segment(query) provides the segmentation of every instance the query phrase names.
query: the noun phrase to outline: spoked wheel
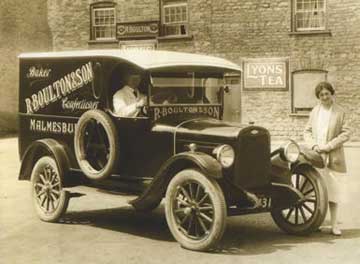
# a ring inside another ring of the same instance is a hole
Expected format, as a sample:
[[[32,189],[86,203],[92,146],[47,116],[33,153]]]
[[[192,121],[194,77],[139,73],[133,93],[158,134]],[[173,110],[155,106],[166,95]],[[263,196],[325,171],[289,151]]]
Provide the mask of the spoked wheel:
[[[49,222],[53,222],[57,221],[66,210],[68,206],[69,198],[69,193],[62,189],[62,183],[63,175],[60,175],[60,171],[54,159],[48,156],[44,156],[37,161],[33,168],[31,176],[32,192],[32,196],[35,209],[38,215],[41,220]]]
[[[166,198],[165,209],[167,222],[170,230],[177,241],[185,248],[193,250],[207,250],[212,248],[218,243],[222,236],[226,225],[226,209],[224,197],[221,189],[216,181],[208,178],[197,170],[191,169],[180,171],[171,181],[166,192]]]
[[[74,138],[74,146],[76,157],[80,167],[85,175],[89,178],[95,180],[100,180],[109,176],[113,170],[119,155],[118,146],[118,138],[116,128],[111,119],[106,113],[99,110],[89,110],[82,115],[78,122]]]
[[[325,184],[316,170],[303,167],[298,168],[292,176],[292,185],[304,195],[304,199],[294,206],[290,208],[280,210],[280,209],[273,210],[271,214],[275,222],[281,229],[290,234],[296,234],[301,235],[308,234],[316,230],[321,225],[325,218],[327,210],[328,198]]]

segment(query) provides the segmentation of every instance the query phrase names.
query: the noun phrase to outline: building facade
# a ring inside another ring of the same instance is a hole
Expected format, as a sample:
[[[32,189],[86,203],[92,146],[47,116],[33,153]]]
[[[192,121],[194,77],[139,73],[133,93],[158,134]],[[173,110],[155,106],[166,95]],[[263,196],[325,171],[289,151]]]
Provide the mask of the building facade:
[[[360,80],[360,1],[356,0],[341,1],[337,0],[207,0],[115,0],[111,1],[85,0],[65,0],[61,1],[47,1],[48,21],[54,50],[115,48],[124,49],[132,48],[172,50],[213,55],[225,58],[243,66],[242,76],[232,75],[225,78],[231,90],[226,99],[225,119],[233,121],[250,122],[269,128],[273,138],[278,139],[290,138],[301,139],[302,132],[310,110],[316,103],[314,88],[319,81],[328,80],[333,84],[336,90],[336,100],[348,113],[348,117],[354,129],[353,140],[360,141],[360,94],[358,85]]]
[[[16,120],[18,108],[18,79],[19,74],[17,57],[21,52],[40,51],[48,51],[52,49],[52,39],[50,29],[48,25],[47,10],[47,0],[34,0],[30,1],[14,0],[2,0],[0,3],[0,135],[2,132],[17,131],[17,122]]]

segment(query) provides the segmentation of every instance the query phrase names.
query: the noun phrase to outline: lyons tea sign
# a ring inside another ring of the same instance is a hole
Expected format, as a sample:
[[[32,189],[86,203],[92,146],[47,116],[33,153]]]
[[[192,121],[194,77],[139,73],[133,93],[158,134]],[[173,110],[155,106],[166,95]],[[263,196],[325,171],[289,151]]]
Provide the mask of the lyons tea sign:
[[[269,58],[267,59],[249,59],[244,62],[244,89],[288,89],[288,73],[287,66],[288,64],[287,59],[279,59]]]

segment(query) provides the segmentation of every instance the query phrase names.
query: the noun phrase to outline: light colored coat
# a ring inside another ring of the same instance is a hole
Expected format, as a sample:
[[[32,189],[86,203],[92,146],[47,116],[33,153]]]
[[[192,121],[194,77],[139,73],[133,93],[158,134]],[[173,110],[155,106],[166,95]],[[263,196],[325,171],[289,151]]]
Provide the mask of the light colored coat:
[[[134,89],[127,85],[126,85],[115,93],[113,97],[113,103],[114,113],[116,116],[125,117],[136,117],[140,111],[141,110],[137,108],[136,104],[141,98],[145,98],[147,97],[139,92],[138,93],[138,97],[136,97],[134,93]]]
[[[327,167],[335,171],[340,172],[346,172],[346,165],[344,152],[343,143],[350,139],[351,131],[346,119],[344,110],[341,107],[334,103],[332,107],[328,130],[327,135],[326,146],[330,148],[329,155],[327,161]],[[320,105],[316,105],[312,110],[304,131],[304,139],[308,147],[312,148],[316,145],[318,116],[320,107]]]

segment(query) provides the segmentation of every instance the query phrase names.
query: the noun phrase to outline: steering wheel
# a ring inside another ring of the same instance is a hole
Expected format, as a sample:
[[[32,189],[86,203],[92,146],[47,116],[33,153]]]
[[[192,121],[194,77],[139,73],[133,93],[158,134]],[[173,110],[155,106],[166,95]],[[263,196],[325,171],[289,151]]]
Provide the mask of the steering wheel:
[[[174,94],[168,94],[167,98],[161,103],[164,104],[173,104],[177,102],[178,101],[178,97]]]
[[[176,103],[178,101],[178,97],[174,93],[170,92],[163,92],[165,93],[160,93],[156,94],[151,97],[151,101],[155,103],[156,104],[169,104]]]

